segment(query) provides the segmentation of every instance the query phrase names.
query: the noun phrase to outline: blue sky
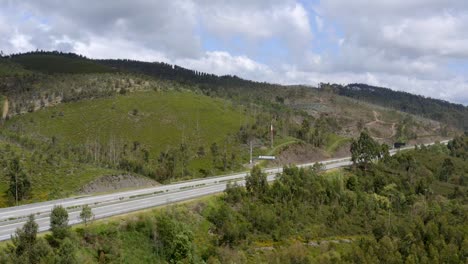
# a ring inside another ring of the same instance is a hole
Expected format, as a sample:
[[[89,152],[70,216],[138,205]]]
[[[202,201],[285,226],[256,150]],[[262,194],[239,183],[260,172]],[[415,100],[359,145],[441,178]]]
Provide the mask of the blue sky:
[[[382,0],[378,1],[356,0],[240,0],[236,1],[220,0],[185,0],[159,1],[145,0],[123,1],[101,0],[64,1],[46,0],[39,1],[27,0],[20,1],[4,0],[0,13],[0,48],[5,54],[38,49],[71,51],[95,58],[129,58],[150,61],[162,61],[216,74],[233,74],[250,79],[287,84],[303,84],[316,85],[321,82],[345,83],[360,82],[392,88],[460,103],[468,104],[468,26],[468,2],[461,0]]]

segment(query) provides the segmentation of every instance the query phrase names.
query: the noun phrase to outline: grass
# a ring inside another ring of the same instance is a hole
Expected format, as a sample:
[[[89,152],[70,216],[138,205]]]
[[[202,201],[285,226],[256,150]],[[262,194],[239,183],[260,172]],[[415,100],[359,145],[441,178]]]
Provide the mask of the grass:
[[[271,147],[266,153],[262,153],[262,151],[257,150],[253,152],[253,157],[260,155],[274,156],[278,155],[288,146],[302,142],[301,140],[296,138],[290,137],[284,137],[286,138],[281,138],[277,139],[274,143],[275,144],[272,149]],[[259,162],[261,166],[267,166],[267,164],[271,161],[267,160],[263,160]]]
[[[122,263],[154,263],[159,259],[155,250],[155,246],[154,241],[146,231],[149,225],[154,225],[157,216],[163,214],[179,214],[184,215],[184,223],[189,225],[194,237],[194,251],[206,251],[206,247],[209,247],[212,237],[207,235],[212,227],[206,218],[194,212],[192,208],[202,204],[212,204],[218,202],[217,195],[182,202],[176,205],[158,207],[100,220],[91,223],[88,227],[88,232],[96,234],[105,239],[104,243],[110,243],[118,250]],[[97,256],[94,247],[89,245],[86,247],[79,247],[78,257],[79,263],[95,263]],[[85,227],[81,224],[73,228],[78,231]]]
[[[138,148],[147,150],[149,154],[150,164],[154,164],[160,153],[171,149],[178,148],[183,142],[188,146],[190,159],[188,166],[191,175],[186,175],[178,180],[204,176],[207,170],[209,174],[230,173],[213,166],[210,150],[210,145],[217,142],[220,154],[225,150],[236,155],[237,167],[232,169],[237,170],[243,160],[247,158],[247,151],[243,151],[242,146],[234,142],[233,138],[239,130],[240,125],[252,120],[242,108],[233,106],[231,102],[221,99],[217,99],[187,91],[169,91],[159,92],[151,90],[137,92],[105,98],[66,103],[24,115],[13,117],[4,124],[8,132],[20,130],[22,135],[37,141],[46,141],[51,142],[53,137],[57,145],[90,146],[98,142],[105,150],[112,142],[119,149],[127,148],[129,152],[133,151],[134,145],[139,144]],[[205,149],[205,155],[198,158],[196,152],[200,146]]]
[[[141,232],[126,232],[119,234],[123,247],[120,248],[122,249],[121,253],[122,259],[125,261],[122,263],[151,263],[158,257],[154,251],[153,241],[149,240],[147,235]]]
[[[287,138],[282,138],[278,141],[274,143],[276,144],[265,154],[268,155],[276,155],[280,153],[285,147],[290,145],[293,144],[301,142],[299,139],[291,137],[285,137]]]
[[[176,205],[155,208],[95,221],[87,226],[87,232],[98,236],[100,243],[111,244],[113,248],[119,252],[121,263],[154,263],[160,260],[155,249],[153,240],[148,232],[150,226],[154,226],[158,215],[166,214],[174,217],[188,226],[193,235],[193,250],[199,254],[212,252],[214,235],[209,235],[212,231],[213,227],[207,218],[211,210],[216,210],[222,203],[218,195],[183,202]],[[313,247],[305,246],[303,238],[295,237],[278,242],[258,240],[253,235],[251,244],[247,243],[239,247],[246,252],[247,263],[268,263],[269,251],[253,250],[257,247],[274,246],[275,250],[286,250],[290,246],[298,243],[302,245],[309,256],[315,258],[324,253],[323,249],[327,251],[334,250],[342,255],[352,249],[351,244],[344,243],[334,244],[329,241],[343,239],[359,239],[362,235],[347,235],[345,236],[330,236],[313,238],[314,241],[328,241],[328,246]],[[96,246],[84,243],[78,249],[78,260],[83,263],[94,263],[97,259]],[[79,233],[83,231],[84,225],[79,225],[73,228]]]
[[[351,139],[349,138],[342,137],[338,135],[334,134],[330,134],[327,139],[325,149],[328,154],[332,156],[340,147],[351,141]]]
[[[87,165],[71,162],[60,157],[56,157],[46,162],[47,158],[45,155],[41,159],[39,154],[1,140],[0,143],[0,151],[7,160],[13,156],[19,156],[21,160],[25,170],[30,176],[32,187],[32,197],[24,203],[43,201],[72,195],[81,187],[87,183],[103,175],[119,174],[121,172],[114,170],[96,167],[92,165]],[[6,194],[9,184],[9,179],[6,173],[7,164],[2,164],[2,168],[0,171],[0,208],[9,205],[9,200]]]
[[[6,127],[21,126],[24,133],[37,137],[56,138],[58,142],[80,144],[97,140],[102,143],[106,143],[113,138],[130,143],[137,141],[149,150],[151,154],[156,155],[172,146],[177,146],[184,141],[189,144],[209,146],[212,142],[221,142],[227,135],[236,133],[240,123],[248,119],[227,102],[222,100],[194,94],[190,92],[159,92],[149,91],[135,93],[125,96],[116,96],[111,98],[91,100],[63,104],[23,116],[17,116],[6,122]],[[209,148],[204,149],[209,153]]]
[[[93,62],[83,58],[72,58],[63,56],[47,54],[29,54],[25,55],[22,55],[18,57],[14,57],[12,61],[21,65],[26,69],[46,73],[97,73],[112,72],[113,69]]]
[[[453,194],[456,186],[457,187],[458,186],[461,190],[462,192],[466,192],[467,188],[463,186],[458,185],[445,182],[438,181],[434,181],[430,186],[433,191],[438,194],[447,196]]]
[[[0,77],[3,76],[21,75],[30,74],[31,72],[25,69],[20,65],[9,61],[7,61],[4,59],[0,59]]]

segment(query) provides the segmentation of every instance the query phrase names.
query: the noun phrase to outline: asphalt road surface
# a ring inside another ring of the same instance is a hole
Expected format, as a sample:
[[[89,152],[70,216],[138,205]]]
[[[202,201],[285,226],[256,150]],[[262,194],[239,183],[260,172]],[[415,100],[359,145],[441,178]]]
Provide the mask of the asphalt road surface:
[[[91,196],[84,196],[19,206],[0,209],[0,240],[8,240],[18,227],[23,226],[27,219],[28,215],[34,214],[39,227],[40,232],[49,230],[50,212],[55,205],[62,205],[69,213],[69,223],[71,225],[80,223],[79,215],[83,205],[89,205],[92,209],[95,220],[149,208],[178,202],[213,194],[223,192],[229,182],[236,182],[241,185],[245,183],[244,179],[248,172],[243,172],[234,174],[189,181],[143,189],[120,192],[110,194]],[[351,164],[350,157],[320,161],[327,170],[348,166]],[[267,173],[269,181],[273,181],[278,173],[282,173],[282,167],[264,169],[264,172]],[[310,167],[316,163],[311,163],[296,165],[299,167]],[[395,154],[397,150],[392,150],[391,155]],[[401,149],[411,149],[413,146]],[[447,140],[440,143],[447,143]]]

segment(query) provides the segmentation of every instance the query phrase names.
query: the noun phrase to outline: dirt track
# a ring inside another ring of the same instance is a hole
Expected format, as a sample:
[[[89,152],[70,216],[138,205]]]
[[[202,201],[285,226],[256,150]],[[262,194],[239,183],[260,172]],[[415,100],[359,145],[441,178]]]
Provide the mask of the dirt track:
[[[391,124],[391,129],[392,131],[391,136],[383,138],[374,137],[376,138],[374,139],[379,139],[383,140],[384,139],[388,139],[393,138],[396,134],[396,124],[395,122],[391,123],[388,123],[383,121],[379,119],[379,114],[374,110],[373,109],[374,121],[369,122],[364,125],[369,126],[379,123],[377,124],[387,125]]]

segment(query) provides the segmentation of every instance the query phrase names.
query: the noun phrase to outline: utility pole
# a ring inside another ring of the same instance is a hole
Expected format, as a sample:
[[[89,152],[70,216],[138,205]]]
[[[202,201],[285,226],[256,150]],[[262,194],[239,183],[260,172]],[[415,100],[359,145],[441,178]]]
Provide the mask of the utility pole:
[[[271,123],[270,129],[271,137],[271,148],[273,148],[274,142],[274,130],[272,122]]]
[[[17,207],[18,205],[18,184],[17,177],[17,173],[15,173],[15,201]]]
[[[253,162],[253,156],[252,158],[253,152],[252,154],[253,151],[252,140],[250,140],[250,164],[254,163]]]

